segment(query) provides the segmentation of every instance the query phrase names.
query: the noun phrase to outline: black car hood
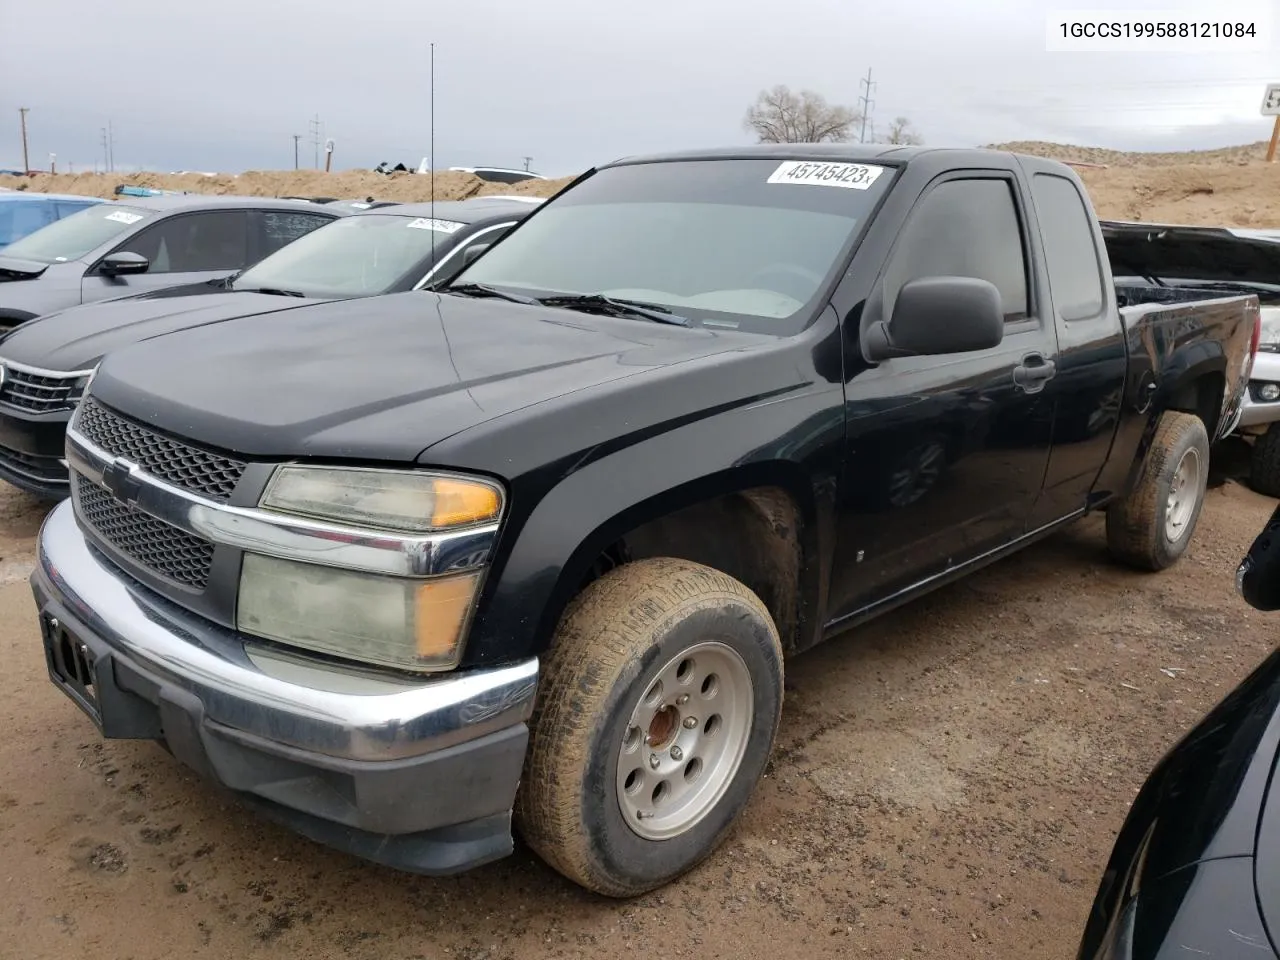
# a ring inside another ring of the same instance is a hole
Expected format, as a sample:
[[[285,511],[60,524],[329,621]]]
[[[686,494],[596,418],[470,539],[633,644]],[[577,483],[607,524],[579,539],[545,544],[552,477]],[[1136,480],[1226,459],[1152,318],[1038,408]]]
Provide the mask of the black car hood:
[[[1254,855],[1258,826],[1280,741],[1280,654],[1279,650],[1262,663],[1161,759],[1136,797],[1112,850],[1088,923],[1085,942],[1095,942],[1126,902],[1128,891],[1139,890],[1195,863]]]
[[[0,251],[0,281],[28,280],[37,278],[47,270],[50,264],[42,262],[6,256]]]
[[[758,343],[759,336],[692,329],[498,301],[412,292],[366,300],[335,302],[183,331],[109,354],[100,368],[91,391],[101,402],[168,432],[245,456],[272,459],[312,456],[410,462],[426,447],[469,427],[538,402],[664,366]]]
[[[0,358],[53,370],[75,370],[89,368],[108,352],[146,339],[213,322],[265,313],[323,301],[247,292],[217,291],[179,297],[144,298],[131,297],[74,306],[22,324],[0,342]]]

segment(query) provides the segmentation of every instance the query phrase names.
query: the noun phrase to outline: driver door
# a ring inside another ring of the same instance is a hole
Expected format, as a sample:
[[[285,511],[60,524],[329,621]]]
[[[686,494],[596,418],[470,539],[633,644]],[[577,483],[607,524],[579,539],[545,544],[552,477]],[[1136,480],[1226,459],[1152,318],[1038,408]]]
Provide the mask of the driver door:
[[[847,337],[848,369],[855,372],[846,385],[846,441],[830,605],[835,618],[849,616],[1020,538],[1043,483],[1052,439],[1053,405],[1044,399],[1047,379],[1025,378],[1025,368],[1041,364],[1049,374],[1056,351],[1053,324],[1043,318],[1031,278],[1027,222],[1013,174],[967,172],[936,180],[923,193],[908,216],[878,281],[884,317],[890,317],[897,291],[910,280],[934,276],[973,277],[988,280],[999,289],[1006,318],[1003,342],[992,349],[948,355],[895,357],[867,367],[856,334]]]

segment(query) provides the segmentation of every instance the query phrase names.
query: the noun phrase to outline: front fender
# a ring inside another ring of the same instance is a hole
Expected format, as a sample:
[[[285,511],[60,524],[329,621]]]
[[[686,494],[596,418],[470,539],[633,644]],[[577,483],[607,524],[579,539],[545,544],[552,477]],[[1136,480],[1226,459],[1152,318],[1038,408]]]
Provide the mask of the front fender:
[[[818,631],[831,550],[836,482],[843,446],[842,391],[838,387],[765,400],[681,425],[573,468],[523,511],[518,509],[506,524],[470,634],[464,662],[476,664],[536,654],[547,646],[563,609],[582,584],[596,558],[626,532],[646,522],[707,499],[752,488],[777,486],[789,495],[797,508],[801,549],[798,646],[808,646]]]

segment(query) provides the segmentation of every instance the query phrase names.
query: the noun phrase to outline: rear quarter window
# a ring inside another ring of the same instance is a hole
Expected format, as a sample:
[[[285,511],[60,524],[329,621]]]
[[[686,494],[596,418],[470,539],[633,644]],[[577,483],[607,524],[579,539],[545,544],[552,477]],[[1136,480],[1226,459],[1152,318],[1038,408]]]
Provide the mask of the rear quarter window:
[[[1093,232],[1093,222],[1082,196],[1072,180],[1051,174],[1035,174],[1032,179],[1032,190],[1045,252],[1053,301],[1058,317],[1067,322],[1097,317],[1105,308],[1103,276]]]

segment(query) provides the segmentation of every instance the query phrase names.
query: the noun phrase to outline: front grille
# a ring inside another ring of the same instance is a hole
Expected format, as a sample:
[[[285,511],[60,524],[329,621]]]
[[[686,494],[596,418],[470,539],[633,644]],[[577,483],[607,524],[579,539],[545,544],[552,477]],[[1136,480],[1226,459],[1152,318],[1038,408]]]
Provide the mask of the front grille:
[[[211,542],[184,532],[164,522],[129,508],[100,487],[77,474],[73,474],[77,510],[80,521],[94,531],[105,541],[143,567],[175,583],[201,590],[206,586],[212,561],[214,546]]]
[[[171,438],[117,414],[97,402],[91,396],[82,400],[74,426],[79,432],[99,447],[114,455],[127,458],[155,477],[216,500],[225,500],[229,498],[246,467],[246,463],[205,450]]]
[[[17,473],[40,479],[65,482],[67,478],[67,468],[55,457],[44,457],[32,455],[0,446],[0,463]]]
[[[40,413],[71,410],[74,405],[70,400],[70,394],[78,376],[48,376],[31,373],[9,366],[5,371],[4,381],[0,386],[0,401],[17,408]]]

